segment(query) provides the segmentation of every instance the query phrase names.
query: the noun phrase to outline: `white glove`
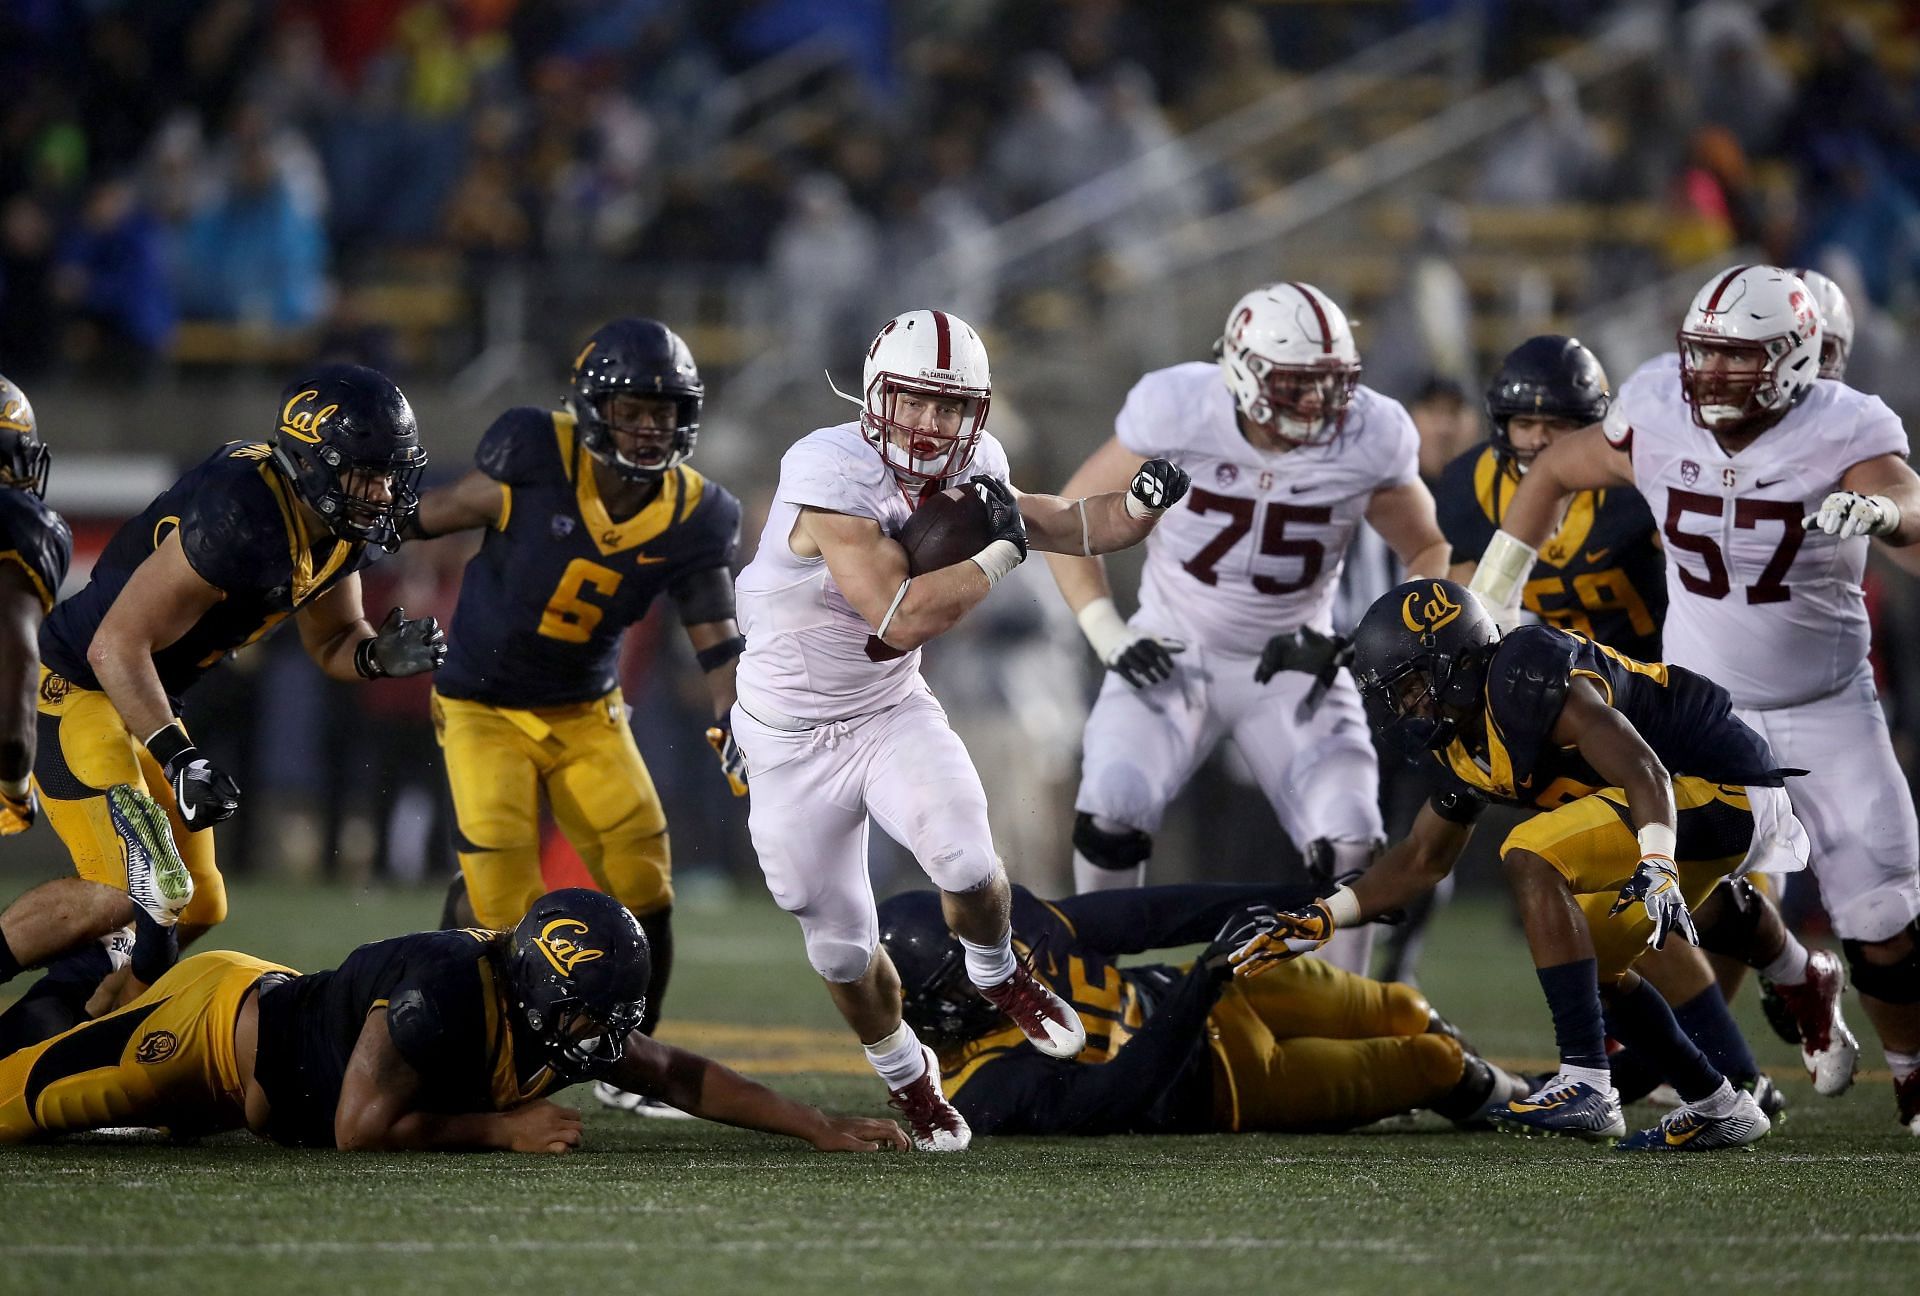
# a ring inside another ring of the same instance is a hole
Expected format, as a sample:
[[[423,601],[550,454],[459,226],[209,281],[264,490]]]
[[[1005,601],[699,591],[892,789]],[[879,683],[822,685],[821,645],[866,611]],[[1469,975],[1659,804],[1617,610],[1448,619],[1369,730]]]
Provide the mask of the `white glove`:
[[[1846,491],[1836,491],[1826,496],[1817,512],[1807,515],[1803,520],[1803,526],[1845,539],[1861,536],[1884,536],[1897,529],[1901,521],[1901,511],[1890,498],[1880,495],[1867,495]]]
[[[1185,651],[1185,642],[1145,635],[1129,627],[1120,617],[1110,598],[1098,598],[1081,609],[1076,619],[1101,663],[1118,674],[1135,688],[1144,688],[1162,682],[1173,674],[1172,654]]]
[[[1672,859],[1658,855],[1647,855],[1642,857],[1634,874],[1622,888],[1609,912],[1609,917],[1620,913],[1636,902],[1642,903],[1653,926],[1647,942],[1652,949],[1662,949],[1669,934],[1677,931],[1689,945],[1699,946],[1700,938],[1681,891],[1679,880]]]

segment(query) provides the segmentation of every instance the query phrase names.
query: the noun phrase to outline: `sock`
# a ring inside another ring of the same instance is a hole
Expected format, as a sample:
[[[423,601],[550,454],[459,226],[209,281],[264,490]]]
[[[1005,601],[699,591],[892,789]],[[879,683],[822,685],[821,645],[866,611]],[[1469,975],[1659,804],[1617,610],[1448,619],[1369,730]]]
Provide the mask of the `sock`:
[[[1885,1050],[1885,1056],[1896,1082],[1902,1081],[1920,1069],[1920,1053],[1898,1053],[1891,1050]]]
[[[1535,969],[1552,1014],[1562,1073],[1571,1075],[1574,1068],[1587,1073],[1597,1073],[1602,1077],[1596,1088],[1611,1088],[1605,1050],[1603,1020],[1598,987],[1596,959],[1590,958],[1570,963]]]
[[[1760,975],[1776,985],[1796,986],[1806,983],[1809,969],[1809,955],[1804,945],[1789,930],[1781,953],[1759,970]]]
[[[1714,1092],[1703,1098],[1689,1101],[1689,1107],[1701,1115],[1713,1118],[1729,1115],[1734,1109],[1737,1102],[1737,1092],[1729,1081],[1724,1079]]]
[[[1738,1086],[1745,1087],[1757,1079],[1759,1067],[1744,1037],[1731,1015],[1725,1000],[1717,985],[1710,985],[1694,997],[1673,1008],[1673,1015],[1680,1026],[1720,1073]]]
[[[177,960],[179,955],[177,928],[160,926],[142,907],[134,905],[134,939],[131,952],[131,974],[145,985],[152,986]]]
[[[1075,893],[1080,894],[1135,887],[1144,885],[1145,861],[1130,868],[1114,869],[1098,866],[1076,850],[1073,857],[1073,873]]]
[[[910,1026],[903,1021],[895,1031],[874,1043],[863,1046],[869,1062],[891,1091],[897,1091],[918,1080],[927,1070],[925,1050]]]
[[[1651,1064],[1656,1065],[1690,1105],[1715,1093],[1726,1079],[1681,1028],[1668,1004],[1651,983],[1641,978],[1631,991],[1620,990],[1611,995],[1607,1017],[1613,1035],[1624,1043],[1641,1051]]]
[[[4,984],[23,970],[15,955],[7,941],[3,931],[0,931],[0,984]]]
[[[1610,1071],[1606,1068],[1595,1068],[1570,1064],[1563,1062],[1556,1076],[1566,1081],[1585,1084],[1604,1093],[1613,1089]]]
[[[970,979],[976,987],[991,987],[1006,981],[1015,973],[1016,966],[1011,944],[1011,928],[994,944],[977,944],[961,937],[967,971]]]
[[[1658,1068],[1652,1065],[1639,1050],[1623,1047],[1609,1056],[1613,1084],[1622,1103],[1626,1104],[1642,1100],[1665,1079]]]

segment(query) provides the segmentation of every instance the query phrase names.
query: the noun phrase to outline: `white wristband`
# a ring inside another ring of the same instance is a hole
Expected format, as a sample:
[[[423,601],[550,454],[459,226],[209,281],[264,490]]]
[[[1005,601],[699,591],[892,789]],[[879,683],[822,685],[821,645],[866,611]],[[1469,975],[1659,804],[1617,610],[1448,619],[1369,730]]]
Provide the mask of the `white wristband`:
[[[1134,636],[1118,613],[1111,598],[1101,596],[1086,604],[1077,614],[1078,623],[1098,659],[1104,663],[1124,648]]]
[[[1637,834],[1642,857],[1660,856],[1670,861],[1675,859],[1676,833],[1674,827],[1656,823],[1641,827]]]
[[[1902,513],[1895,501],[1885,495],[1873,495],[1868,497],[1879,509],[1879,517],[1869,533],[1875,536],[1885,536],[1899,529],[1902,518]]]
[[[996,583],[1020,564],[1024,556],[1014,541],[1002,539],[994,541],[968,560],[977,564],[986,577],[990,587]]]
[[[1343,885],[1320,902],[1325,906],[1335,931],[1350,928],[1361,920],[1361,908],[1357,896],[1351,887]]]
[[[1501,529],[1496,532],[1479,561],[1469,589],[1495,610],[1519,606],[1524,584],[1538,557],[1537,550]]]

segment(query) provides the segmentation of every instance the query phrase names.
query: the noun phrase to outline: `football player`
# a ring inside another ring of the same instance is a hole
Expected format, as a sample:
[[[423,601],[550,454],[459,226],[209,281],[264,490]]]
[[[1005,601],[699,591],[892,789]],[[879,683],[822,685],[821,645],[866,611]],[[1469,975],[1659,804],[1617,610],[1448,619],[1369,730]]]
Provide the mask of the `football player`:
[[[1330,614],[1347,548],[1363,518],[1414,575],[1444,576],[1449,551],[1418,469],[1419,435],[1402,405],[1359,384],[1360,361],[1346,316],[1327,295],[1309,284],[1286,282],[1255,289],[1235,304],[1217,347],[1218,364],[1186,363],[1149,373],[1135,385],[1116,419],[1115,434],[1069,479],[1068,496],[1115,489],[1157,455],[1174,461],[1194,479],[1194,488],[1149,540],[1138,609],[1129,621],[1117,614],[1102,561],[1078,554],[1049,556],[1054,576],[1108,674],[1086,725],[1073,841],[1075,886],[1080,891],[1139,885],[1166,807],[1217,745],[1230,735],[1312,873],[1322,880],[1363,869],[1382,838],[1376,758],[1353,684],[1337,673],[1345,642],[1333,636]],[[1369,943],[1364,929],[1344,937],[1337,962],[1352,971],[1365,971]]]
[[[1358,879],[1310,907],[1281,913],[1233,959],[1250,974],[1315,948],[1339,929],[1403,906],[1452,869],[1485,802],[1499,802],[1541,811],[1509,833],[1500,851],[1556,1028],[1559,1073],[1495,1117],[1524,1131],[1613,1140],[1626,1132],[1602,1042],[1609,1032],[1657,1065],[1686,1102],[1654,1126],[1625,1141],[1624,1148],[1701,1151],[1750,1143],[1768,1133],[1769,1119],[1682,1031],[1662,996],[1631,968],[1643,952],[1676,932],[1694,940],[1689,912],[1727,876],[1765,865],[1797,867],[1806,861],[1807,837],[1791,812],[1768,742],[1734,717],[1726,690],[1684,668],[1640,662],[1575,633],[1541,625],[1520,627],[1503,638],[1477,598],[1452,581],[1418,581],[1398,587],[1374,604],[1355,631],[1354,675],[1382,740],[1432,757],[1448,781],[1418,813],[1408,836]]]
[[[1244,921],[1273,902],[1294,904],[1313,894],[1303,887],[1192,885],[1106,890],[1049,903],[1013,887],[1013,932],[1039,973],[1090,1025],[1088,1047],[1072,1061],[1043,1056],[967,983],[962,947],[947,929],[936,897],[923,891],[898,895],[880,905],[881,941],[902,978],[905,1018],[937,1050],[944,1084],[956,1107],[977,1133],[1035,1135],[1343,1130],[1422,1107],[1471,1124],[1526,1091],[1525,1083],[1473,1055],[1412,987],[1369,980],[1315,959],[1293,962],[1275,977],[1235,981],[1227,959],[1243,940]],[[1192,965],[1119,965],[1122,955],[1213,941]]]
[[[866,857],[869,816],[909,849],[940,890],[946,920],[962,940],[969,979],[1048,1056],[1072,1057],[1087,1038],[1079,1017],[1012,952],[1009,883],[993,849],[980,777],[919,672],[919,648],[970,611],[1033,547],[1091,555],[1137,544],[1188,488],[1186,473],[1164,459],[1142,463],[1124,489],[1077,499],[1019,493],[1009,485],[1007,455],[986,427],[992,387],[985,345],[970,325],[943,310],[914,310],[889,320],[865,354],[860,419],[803,436],[783,457],[776,497],[754,558],[737,580],[746,645],[740,662],[733,728],[754,774],[749,829],[771,893],[800,922],[809,959],[906,1117],[916,1148],[961,1151],[970,1140],[966,1123],[944,1098],[930,1052],[901,1019],[899,977],[880,944]],[[915,576],[894,538],[921,501],[960,484],[980,505],[986,541],[971,558]]]
[[[1813,868],[1851,977],[1892,1067],[1900,1122],[1920,1136],[1920,833],[1909,788],[1895,758],[1868,661],[1871,633],[1861,582],[1869,536],[1903,547],[1920,540],[1920,479],[1908,465],[1909,441],[1900,420],[1883,402],[1823,376],[1820,304],[1800,278],[1773,266],[1742,265],[1716,275],[1698,292],[1678,332],[1679,352],[1655,358],[1628,379],[1603,424],[1566,437],[1540,456],[1517,492],[1473,582],[1495,608],[1508,609],[1561,500],[1576,490],[1633,484],[1647,497],[1666,537],[1670,604],[1664,635],[1667,658],[1724,682],[1745,721],[1769,740],[1784,762],[1813,771],[1792,784],[1792,800],[1813,839]],[[1764,969],[1784,998],[1837,1000],[1840,963],[1818,953],[1797,965]],[[1823,1088],[1852,1066],[1843,1022],[1802,1038],[1803,1060]]]
[[[627,317],[597,329],[575,360],[565,409],[511,408],[493,423],[478,446],[475,471],[424,498],[408,534],[425,537],[484,526],[485,541],[464,572],[447,665],[436,676],[433,706],[454,803],[459,861],[473,916],[485,928],[510,928],[543,892],[539,820],[542,795],[598,885],[628,906],[648,933],[654,976],[644,1033],[654,1030],[672,967],[672,893],[667,819],[634,739],[616,676],[621,636],[663,592],[671,596],[709,684],[717,723],[712,735],[737,795],[745,792],[745,768],[729,733],[735,662],[744,644],[735,621],[732,570],[741,514],[737,499],[689,465],[699,432],[705,386],[683,339],[655,320]],[[633,1100],[601,1089],[600,1097],[636,1109]]]
[[[511,932],[464,930],[414,934],[362,945],[335,969],[304,975],[246,954],[218,951],[186,957],[125,1007],[0,1060],[0,1144],[118,1125],[156,1126],[182,1137],[244,1128],[287,1145],[362,1150],[570,1152],[582,1144],[580,1113],[553,1103],[550,1094],[599,1076],[716,1121],[800,1138],[827,1152],[905,1148],[905,1139],[892,1121],[831,1116],[781,1096],[705,1058],[657,1042],[637,1031],[650,984],[645,934],[618,901],[589,890],[562,890],[541,899]],[[120,788],[115,801],[141,800],[134,788]]]
[[[206,672],[292,616],[309,655],[330,677],[348,680],[408,675],[434,670],[444,658],[445,640],[433,618],[410,620],[396,607],[377,629],[364,615],[358,573],[376,550],[397,548],[424,461],[412,410],[396,385],[370,368],[332,364],[310,371],[284,390],[271,440],[223,445],[117,531],[94,565],[88,586],[53,610],[39,630],[38,735],[33,782],[48,819],[71,853],[78,876],[125,895],[129,889],[129,846],[153,861],[158,902],[185,945],[226,916],[226,897],[208,828],[236,813],[241,795],[237,781],[196,747],[177,716],[180,697]],[[126,920],[122,903],[68,905],[59,894],[31,893],[15,905],[36,922],[58,920],[61,947],[109,932]],[[166,814],[125,818],[106,793],[122,783],[149,789]]]

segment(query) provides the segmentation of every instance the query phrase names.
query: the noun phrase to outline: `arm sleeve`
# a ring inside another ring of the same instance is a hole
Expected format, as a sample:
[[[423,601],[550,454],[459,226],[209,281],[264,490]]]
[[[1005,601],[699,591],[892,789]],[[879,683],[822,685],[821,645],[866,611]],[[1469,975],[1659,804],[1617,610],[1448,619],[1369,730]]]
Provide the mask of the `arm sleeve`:
[[[502,413],[483,435],[475,454],[475,467],[488,477],[511,486],[530,484],[551,466],[558,452],[551,413],[529,407],[518,407]]]
[[[217,489],[201,489],[178,522],[184,555],[195,572],[208,583],[231,594],[271,588],[288,566],[288,543],[279,506],[255,472],[234,474]]]
[[[1028,1047],[988,1064],[954,1095],[955,1104],[977,1134],[1100,1134],[1131,1130],[1188,1068],[1197,1052],[1207,1049],[1205,1023],[1221,987],[1210,974],[1197,970],[1189,973],[1158,1007],[1145,1027],[1131,1037],[1111,1060],[1099,1065],[1047,1058]]]
[[[1132,453],[1146,459],[1170,456],[1165,441],[1167,421],[1154,394],[1148,378],[1142,378],[1129,392],[1115,420],[1115,436],[1119,443]]]
[[[1203,884],[1140,887],[1090,893],[1054,901],[1053,906],[1073,928],[1076,939],[1086,949],[1114,955],[1211,941],[1234,911],[1251,904],[1268,904],[1285,909],[1311,903],[1319,894],[1310,886]]]
[[[1438,519],[1442,532],[1452,548],[1454,562],[1479,561],[1496,529],[1480,504],[1476,489],[1478,463],[1485,450],[1477,447],[1452,460],[1443,472],[1435,491]]]

